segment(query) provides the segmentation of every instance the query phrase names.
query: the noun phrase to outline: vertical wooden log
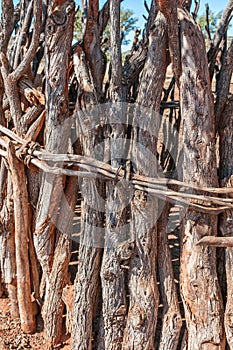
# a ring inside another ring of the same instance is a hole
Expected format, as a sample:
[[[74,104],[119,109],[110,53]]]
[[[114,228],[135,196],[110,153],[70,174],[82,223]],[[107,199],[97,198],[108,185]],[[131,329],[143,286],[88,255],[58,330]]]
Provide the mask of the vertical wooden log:
[[[1,231],[0,242],[0,257],[1,263],[2,277],[6,285],[7,290],[10,301],[10,310],[12,318],[19,318],[19,311],[17,297],[17,284],[16,269],[15,246],[15,238],[14,215],[13,193],[11,173],[7,172],[8,173],[4,175],[7,177],[7,187],[1,211],[0,218]]]
[[[46,338],[47,338],[47,347],[52,350],[54,346],[60,344],[62,333],[62,327],[64,304],[62,297],[63,289],[69,281],[68,274],[68,268],[71,252],[71,239],[73,222],[74,210],[77,200],[77,178],[69,178],[68,184],[65,190],[65,196],[61,199],[60,212],[57,227],[58,225],[59,235],[57,241],[52,268],[49,278],[49,287],[45,302],[43,309],[43,314]]]
[[[164,15],[167,20],[168,25],[168,29],[169,47],[170,54],[174,76],[179,87],[179,80],[181,73],[180,51],[179,38],[178,22],[177,13],[177,0],[169,0],[171,1],[163,0],[158,0],[158,7],[159,9]]]
[[[99,195],[103,194],[102,185],[91,179],[83,179],[81,187],[83,198],[82,209],[80,242],[79,255],[79,264],[75,282],[73,316],[73,339],[72,346],[74,350],[92,350],[93,326],[93,321],[97,307],[100,282],[100,272],[102,253],[102,236],[99,240],[99,232],[101,233],[103,229],[103,212],[101,212],[101,204],[98,203]],[[90,111],[98,102],[97,94],[94,85],[92,77],[82,48],[77,46],[74,56],[74,66],[79,85],[79,92],[76,107],[76,115],[78,126],[78,136],[80,139],[83,155],[102,158],[100,152],[96,153],[95,144],[101,141],[103,131],[101,127],[97,128],[93,133],[93,124],[95,127],[98,120],[95,115],[90,115]]]
[[[45,147],[48,151],[58,153],[66,153],[68,146],[68,138],[70,134],[71,121],[69,117],[68,100],[68,71],[71,49],[73,31],[74,11],[74,3],[72,0],[56,1],[50,1],[50,6],[48,10],[48,17],[46,27],[46,96]],[[37,215],[34,236],[34,243],[38,259],[42,267],[47,283],[47,288],[49,282],[48,278],[52,265],[52,259],[54,247],[53,237],[54,233],[54,226],[56,222],[56,216],[60,198],[63,190],[62,177],[45,174],[42,177],[39,197],[37,205]]]
[[[99,101],[101,101],[102,91],[102,84],[104,76],[103,68],[102,55],[100,44],[100,37],[101,33],[100,32],[101,28],[98,23],[99,13],[99,0],[88,0],[87,18],[85,32],[83,37],[84,49],[91,71],[92,76],[97,95]]]
[[[12,0],[3,0],[1,5],[1,9],[2,15],[1,14],[2,19],[1,24],[1,31],[2,33],[0,42],[1,52],[6,53],[8,45],[14,25],[14,5]]]
[[[12,198],[12,185],[11,176],[6,168],[5,161],[1,160],[1,190],[0,197],[1,217],[0,221],[1,229],[1,245],[0,254],[2,275],[3,279],[6,284],[10,302],[10,306],[11,316],[14,318],[19,317],[19,312],[17,300],[16,272],[15,249],[14,211],[14,208]],[[2,3],[2,12],[1,31],[2,29],[0,44],[1,52],[6,54],[8,45],[13,28],[14,22],[14,6],[12,0],[4,0]],[[2,73],[1,71],[0,83],[1,87],[0,98],[0,122],[2,125],[6,125],[6,121],[2,106],[4,90],[4,83],[6,86],[6,80],[3,80]],[[5,67],[3,74],[6,78],[6,71],[8,67]]]
[[[154,338],[157,319],[159,300],[156,275],[157,239],[156,217],[157,209],[157,200],[146,193],[142,191],[135,191],[132,206],[131,233],[135,246],[130,264],[129,277],[129,287],[130,295],[128,317],[124,336],[123,349],[155,349]],[[131,158],[136,165],[136,171],[148,176],[156,176],[156,140],[157,130],[159,122],[156,115],[153,111],[159,112],[161,97],[167,66],[166,54],[167,44],[167,24],[163,15],[159,12],[155,21],[153,30],[150,35],[149,42],[148,55],[142,75],[137,101],[138,104],[146,107],[145,112],[141,111],[140,115],[135,117],[137,127],[133,130],[133,145],[131,153]],[[138,149],[140,144],[148,150],[150,156],[143,157]]]
[[[60,235],[55,249],[56,240],[54,236],[56,231],[55,228],[57,221],[57,212],[63,190],[63,178],[47,174],[43,174],[39,197],[37,207],[37,215],[34,236],[34,242],[37,255],[41,265],[46,282],[46,286],[45,301],[42,312],[45,325],[45,334],[47,342],[49,348],[53,348],[60,341],[62,330],[62,314],[64,305],[61,298],[64,285],[67,281],[62,279],[67,277],[67,271],[70,252],[70,239]],[[58,153],[66,153],[68,148],[68,139],[70,134],[71,120],[69,117],[68,100],[68,79],[71,48],[73,31],[74,13],[74,1],[70,0],[55,1],[49,3],[47,23],[46,24],[46,40],[45,44],[46,62],[46,119],[45,146],[48,151]],[[66,211],[59,215],[64,218]],[[67,230],[70,223],[69,219],[67,222]]]
[[[205,54],[205,46],[202,34],[190,15],[183,10],[179,10],[181,38],[182,81],[181,88],[181,109],[182,117],[184,154],[183,167],[183,180],[188,183],[202,186],[217,187],[217,178],[215,148],[215,138],[213,105],[208,68],[207,58]],[[195,245],[204,235],[217,235],[217,218],[212,215],[198,213],[188,208],[182,222],[182,245],[180,282],[188,332],[188,350],[225,349],[225,340],[223,326],[223,308],[221,294],[217,278],[216,267],[216,253],[214,248],[200,247]]]
[[[223,113],[223,111],[227,102],[227,99],[231,82],[231,80],[233,69],[232,61],[233,59],[233,40],[224,58],[223,63],[219,77],[218,87],[217,92],[215,107],[216,130],[217,131],[220,118],[224,118],[223,123],[221,120],[222,126],[225,119]]]
[[[32,309],[30,276],[29,259],[29,248],[28,244],[29,238],[29,222],[28,201],[27,184],[24,166],[24,164],[17,160],[13,146],[10,142],[9,144],[8,159],[12,176],[14,203],[15,231],[16,263],[17,279],[17,293],[20,316],[22,330],[26,333],[33,333],[35,330],[35,320]]]
[[[220,153],[219,151],[220,159],[220,185],[223,187],[233,186],[232,180],[231,179],[232,175],[233,163],[233,149],[232,145],[233,139],[233,101],[232,96],[226,107],[221,115],[220,120],[219,137]],[[225,255],[226,262],[227,292],[227,299],[224,323],[225,321],[225,329],[226,333],[227,341],[231,350],[233,349],[233,305],[232,307],[233,299],[233,277],[232,270],[233,252],[233,248],[226,248]],[[233,236],[233,210],[228,210],[223,213],[220,217],[219,228],[222,236],[231,237]]]
[[[127,307],[126,302],[125,279],[125,271],[122,265],[121,255],[120,251],[121,247],[121,236],[125,229],[126,222],[123,219],[124,204],[121,199],[122,195],[121,190],[116,189],[116,185],[113,181],[106,184],[106,218],[105,245],[101,270],[101,280],[103,300],[102,304],[104,327],[104,343],[105,349],[121,349],[126,318]],[[123,153],[118,151],[122,148],[124,153],[126,146],[126,129],[124,121],[119,118],[121,115],[121,105],[116,103],[122,101],[122,86],[121,82],[122,72],[121,49],[120,18],[120,8],[121,0],[110,0],[110,34],[111,48],[110,55],[111,69],[110,96],[111,104],[109,110],[110,135],[108,135],[110,140],[110,159],[112,166],[119,168],[119,158],[123,159]],[[118,138],[120,138],[120,145],[118,139]]]
[[[166,203],[164,207],[163,211],[158,221],[158,272],[160,285],[161,297],[161,302],[163,305],[163,320],[162,329],[159,347],[160,350],[173,350],[177,349],[182,322],[177,293],[174,277],[171,254],[166,230],[169,218],[169,215],[171,207],[171,203]]]

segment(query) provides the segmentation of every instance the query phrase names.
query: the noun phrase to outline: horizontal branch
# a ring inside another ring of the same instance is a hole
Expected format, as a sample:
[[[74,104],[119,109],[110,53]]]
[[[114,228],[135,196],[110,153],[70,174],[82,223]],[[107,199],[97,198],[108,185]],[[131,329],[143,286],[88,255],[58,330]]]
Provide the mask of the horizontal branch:
[[[201,246],[205,246],[222,247],[233,247],[233,237],[220,237],[206,236],[202,238],[196,245]]]
[[[17,135],[10,130],[0,125],[0,131],[21,145],[18,149],[16,153],[19,158],[24,160],[27,165],[31,163],[35,166],[43,171],[57,175],[78,176],[84,178],[101,178],[105,180],[112,180],[119,181],[125,178],[125,170],[114,168],[110,165],[92,158],[78,155],[66,154],[52,154],[46,151],[37,144],[30,143]],[[184,188],[202,192],[208,192],[214,194],[233,194],[233,188],[229,187],[221,188],[210,188],[190,185],[177,180],[165,178],[152,178],[136,174],[131,174],[131,182],[135,189],[145,190],[149,193],[156,196],[161,199],[170,201],[171,203],[177,202],[203,212],[218,214],[226,210],[233,209],[233,202],[232,198],[221,198],[209,195],[188,193],[184,192]],[[71,167],[78,165],[81,170],[65,169],[57,165],[59,164]],[[7,148],[8,143],[4,138],[0,138],[0,146]],[[177,185],[180,187],[179,191],[173,191],[167,187],[173,185]],[[6,153],[1,150],[0,155],[7,157]],[[47,165],[48,163],[56,164],[54,166]]]

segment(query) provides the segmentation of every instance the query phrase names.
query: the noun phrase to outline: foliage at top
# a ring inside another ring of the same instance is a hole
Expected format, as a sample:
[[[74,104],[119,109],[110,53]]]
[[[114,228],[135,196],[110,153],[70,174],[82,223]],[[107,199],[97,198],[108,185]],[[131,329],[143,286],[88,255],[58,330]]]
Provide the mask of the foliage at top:
[[[209,10],[209,32],[211,36],[212,39],[213,37],[213,36],[217,29],[218,23],[221,17],[222,13],[222,11],[215,13],[213,11]],[[199,25],[203,33],[205,39],[208,39],[207,26],[206,13],[203,13],[203,14],[197,17],[197,22]]]
[[[136,27],[136,24],[138,20],[138,18],[134,17],[134,12],[131,10],[122,8],[120,13],[121,21],[122,43],[123,45],[127,45],[131,42],[127,38],[128,34]],[[83,24],[82,21],[82,12],[83,11],[79,10],[76,15],[76,18],[74,26],[74,35],[75,39],[80,40],[82,37]],[[103,34],[102,41],[106,41],[105,48],[110,45],[110,25],[109,22]]]

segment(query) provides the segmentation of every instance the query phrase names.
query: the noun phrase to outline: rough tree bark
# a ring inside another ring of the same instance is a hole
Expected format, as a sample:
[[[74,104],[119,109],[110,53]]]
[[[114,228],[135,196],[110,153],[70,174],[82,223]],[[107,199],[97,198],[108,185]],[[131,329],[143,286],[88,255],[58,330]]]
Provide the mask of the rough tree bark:
[[[215,147],[215,138],[213,104],[209,77],[207,60],[202,53],[206,50],[202,34],[190,16],[184,10],[179,10],[181,37],[181,52],[182,72],[181,95],[181,105],[183,136],[183,150],[184,154],[183,167],[183,181],[203,186],[217,187],[217,181]],[[195,245],[199,239],[206,235],[217,235],[217,218],[207,214],[201,214],[187,208],[182,223],[182,238],[181,271],[180,277],[181,293],[185,310],[186,321],[188,332],[188,350],[224,349],[225,345],[223,326],[223,308],[221,295],[216,272],[216,254],[214,248],[200,247]]]
[[[101,271],[102,298],[103,298],[102,304],[104,327],[104,345],[105,349],[120,349],[122,342],[127,310],[125,284],[125,271],[122,265],[120,250],[121,243],[121,235],[123,236],[125,222],[123,218],[125,209],[121,199],[121,190],[117,189],[114,181],[106,184],[106,219],[105,242]],[[121,113],[122,89],[122,76],[121,45],[120,20],[120,8],[121,0],[110,0],[110,32],[111,50],[110,54],[111,66],[110,95],[111,104],[109,108],[109,117],[110,131],[109,138],[110,142],[109,149],[105,149],[105,153],[111,162],[111,165],[117,168],[120,166],[119,159],[124,159],[124,152],[122,155],[120,150],[124,150],[126,146],[126,129],[125,122],[120,117],[124,118]]]
[[[167,20],[168,26],[169,49],[172,65],[174,76],[178,86],[179,86],[179,80],[181,73],[180,51],[179,38],[178,22],[177,13],[177,0],[168,1],[166,0],[158,0],[158,7],[159,9],[164,15]]]
[[[173,270],[171,254],[166,230],[169,218],[169,215],[171,207],[171,203],[165,203],[163,211],[158,221],[158,270],[161,294],[161,298],[163,306],[163,320],[161,336],[159,346],[159,350],[173,350],[177,349],[182,322],[176,287]]]
[[[233,100],[231,96],[226,107],[223,111],[220,118],[219,136],[220,152],[220,163],[219,167],[220,171],[220,186],[225,187],[232,187],[233,185],[232,179],[233,159],[233,149],[232,145],[233,125]],[[230,349],[233,349],[233,317],[232,319],[233,311],[232,303],[233,291],[232,265],[233,253],[233,248],[227,248],[225,252],[226,265],[227,287],[227,300],[225,312],[225,320],[224,318],[227,341],[229,345]],[[223,213],[220,217],[219,228],[222,236],[231,237],[233,236],[233,211],[230,210]]]
[[[141,348],[151,349],[155,348],[154,340],[159,300],[156,276],[157,236],[156,222],[157,202],[155,198],[152,198],[145,192],[137,190],[134,194],[133,202],[131,208],[131,239],[133,240],[135,247],[132,252],[133,256],[129,262],[129,308],[127,321],[124,335],[123,348],[128,349]],[[156,176],[156,162],[155,158],[156,146],[156,136],[158,133],[159,119],[155,112],[159,113],[162,90],[165,78],[167,63],[166,55],[167,43],[167,24],[163,15],[159,13],[156,18],[153,29],[150,34],[147,60],[143,71],[137,100],[137,104],[142,107],[141,113],[135,116],[133,132],[132,148],[130,158],[136,166],[135,171],[139,172],[145,175]],[[139,145],[145,146],[150,155],[142,156],[138,150]],[[143,107],[146,107],[144,112]]]
[[[46,301],[43,308],[45,331],[47,339],[47,346],[52,350],[55,346],[61,342],[62,334],[62,328],[64,305],[62,298],[63,288],[69,283],[68,268],[71,252],[71,242],[74,210],[77,200],[77,179],[73,177],[74,178],[69,178],[68,183],[64,191],[60,206],[60,213],[57,224],[58,230],[58,235],[51,272],[49,278],[49,287]]]
[[[13,145],[9,142],[8,157],[13,185],[14,207],[15,231],[15,244],[16,262],[17,284],[17,295],[21,325],[22,330],[26,333],[33,333],[36,327],[34,314],[32,309],[31,290],[29,259],[29,238],[30,230],[28,202],[28,197],[26,176],[24,166],[24,164],[17,159]]]
[[[46,27],[46,118],[45,147],[47,151],[58,153],[66,153],[68,148],[68,139],[70,132],[71,118],[69,118],[67,85],[68,81],[68,72],[71,49],[74,15],[74,4],[73,0],[61,1],[50,1],[48,12],[48,17]],[[44,174],[42,178],[39,197],[37,205],[37,213],[34,237],[34,241],[36,252],[44,273],[47,283],[47,289],[49,286],[49,282],[48,278],[51,270],[54,250],[54,234],[58,204],[63,190],[63,181],[61,177],[48,174]]]
[[[10,142],[8,154],[2,148],[6,148],[7,137],[0,135],[0,154],[9,161],[1,159],[0,178],[0,297],[2,292],[1,283],[6,284],[13,317],[20,316],[23,331],[31,333],[36,328],[32,307],[32,294],[43,306],[44,332],[49,350],[60,346],[63,331],[64,301],[67,306],[67,331],[72,332],[73,350],[146,349],[174,350],[178,348],[181,320],[168,240],[165,232],[171,204],[166,203],[161,217],[157,223],[158,201],[146,187],[133,188],[127,181],[132,172],[157,178],[157,156],[161,162],[163,153],[157,145],[159,122],[158,113],[166,108],[181,108],[184,151],[183,169],[184,181],[194,185],[217,187],[215,148],[215,133],[219,132],[220,186],[232,187],[232,163],[233,103],[229,93],[232,71],[233,43],[222,57],[221,70],[218,75],[214,118],[212,97],[209,77],[213,77],[215,60],[232,15],[233,1],[228,2],[208,54],[200,31],[188,13],[192,0],[151,0],[151,9],[145,4],[148,14],[147,22],[140,42],[138,30],[136,43],[126,58],[123,69],[120,39],[120,0],[107,0],[101,11],[98,0],[84,0],[83,39],[74,45],[73,56],[71,51],[74,15],[74,0],[20,0],[19,6],[14,8],[13,0],[2,0],[0,47],[0,123],[28,141],[17,153]],[[217,230],[217,217],[189,209],[182,214],[181,291],[185,313],[186,328],[180,347],[187,350],[220,350],[225,348],[224,322],[229,349],[233,349],[232,335],[232,297],[233,293],[232,272],[232,211],[227,210],[220,216],[219,229],[223,237],[213,243]],[[79,239],[78,270],[73,286],[68,272],[71,250],[71,227],[77,196],[77,179],[32,172],[33,167],[26,168],[22,161],[31,160],[31,152],[37,139],[47,152],[62,153],[71,152],[109,162],[118,170],[115,180],[93,179],[90,174],[78,183],[83,196],[81,207],[81,234],[73,237]],[[228,246],[226,250],[227,297],[225,315],[216,270],[216,259],[214,245]],[[181,103],[167,100],[175,84],[174,77],[161,100],[167,66],[171,60],[177,85],[181,82]],[[106,65],[106,57],[101,48],[102,35],[110,18],[111,34],[110,69],[109,85],[103,82]],[[160,301],[163,308],[162,324],[157,319]],[[71,147],[73,131],[76,122],[77,140]],[[202,237],[206,238],[204,245],[195,245]],[[124,100],[138,104],[124,107]],[[105,99],[110,102],[107,106],[99,106]],[[119,174],[124,174],[125,179],[119,182]],[[71,118],[71,112],[76,100],[75,111]],[[42,268],[38,267],[35,251]],[[43,182],[39,190],[39,177]],[[34,241],[29,233],[34,231]]]
[[[34,242],[37,255],[41,265],[46,283],[45,302],[42,310],[45,326],[47,341],[49,348],[53,348],[60,341],[62,329],[62,314],[64,305],[61,299],[62,295],[62,289],[65,285],[67,273],[68,264],[70,253],[70,245],[69,238],[64,237],[63,247],[60,240],[56,236],[57,211],[63,190],[63,178],[59,176],[55,176],[47,174],[43,174],[39,197],[37,205],[37,213],[34,237]],[[68,148],[68,139],[70,135],[71,118],[69,118],[68,97],[68,90],[67,90],[74,18],[74,2],[71,0],[55,1],[49,2],[48,15],[46,26],[46,117],[45,147],[47,151],[58,153],[66,153]],[[60,216],[66,215],[66,209]],[[70,223],[68,221],[67,229]]]
[[[15,238],[14,215],[13,193],[11,173],[6,171],[7,173],[5,174],[7,183],[6,186],[5,197],[2,205],[1,212],[1,251],[0,255],[1,257],[1,266],[2,276],[7,288],[8,296],[9,294],[11,315],[14,319],[19,317],[19,313],[17,297],[17,284],[16,271],[15,248]]]
[[[83,179],[81,189],[83,197],[82,210],[82,222],[79,255],[79,264],[75,282],[73,314],[73,341],[72,345],[74,350],[87,349],[92,349],[92,344],[93,328],[92,326],[97,306],[98,291],[100,284],[100,272],[102,251],[101,247],[103,243],[99,233],[103,231],[103,212],[101,212],[101,203],[97,203],[102,192],[101,185],[91,179]],[[79,85],[78,96],[76,106],[76,115],[78,126],[78,137],[81,144],[83,155],[95,157],[99,159],[104,159],[98,150],[96,155],[95,144],[101,141],[103,131],[101,127],[97,128],[96,133],[92,132],[99,120],[94,118],[98,117],[98,113],[90,113],[98,101],[97,95],[88,65],[85,59],[85,54],[82,48],[77,46],[74,56],[74,66]]]
[[[217,132],[220,119],[220,117],[224,119],[222,125],[226,125],[224,115],[223,117],[223,111],[226,105],[230,86],[232,76],[233,68],[233,40],[224,58],[223,63],[219,77],[218,84],[219,88],[217,91],[216,101],[215,106],[215,112],[216,130]]]

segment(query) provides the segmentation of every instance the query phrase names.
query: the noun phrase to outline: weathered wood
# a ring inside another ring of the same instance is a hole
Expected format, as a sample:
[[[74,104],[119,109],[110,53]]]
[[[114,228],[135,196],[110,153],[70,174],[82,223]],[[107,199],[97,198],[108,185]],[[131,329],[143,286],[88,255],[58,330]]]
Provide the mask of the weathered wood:
[[[233,322],[232,318],[233,308],[232,304],[233,300],[233,277],[232,270],[233,248],[233,210],[229,210],[224,212],[219,219],[219,229],[224,240],[232,245],[227,245],[227,248],[225,252],[225,263],[227,283],[227,301],[226,305],[224,322],[227,340],[230,349],[233,350],[233,327],[232,329]],[[221,168],[220,177],[220,186],[225,187],[232,186],[233,182],[232,176],[233,168],[233,149],[232,145],[233,139],[233,100],[231,96],[227,106],[223,111],[220,117],[221,121],[219,131],[219,140],[220,170]],[[226,87],[223,85],[223,90]]]
[[[32,141],[36,141],[37,138],[40,133],[43,126],[44,125],[45,117],[46,114],[44,110],[40,115],[35,121],[29,128],[25,136],[25,139],[28,140]]]
[[[24,79],[19,80],[19,88],[21,93],[25,95],[26,99],[32,104],[37,105],[42,104],[40,105],[45,105],[45,98],[44,94],[33,86],[32,82],[28,79],[24,78]]]
[[[7,171],[5,175],[7,184],[6,190],[4,194],[3,202],[0,215],[0,225],[1,229],[0,242],[0,262],[2,274],[2,278],[6,286],[10,301],[10,310],[12,318],[19,318],[19,311],[17,297],[17,287],[16,270],[15,247],[15,238],[14,215],[13,193],[11,173]]]
[[[21,12],[20,16],[22,25],[21,24],[21,29],[22,30],[18,31],[18,34],[16,38],[15,49],[14,56],[12,64],[13,69],[14,69],[19,65],[20,61],[20,59],[22,59],[21,55],[23,50],[22,51],[23,42],[26,42],[26,37],[28,40],[28,35],[30,24],[32,20],[33,12],[33,3],[31,0],[28,4],[27,8],[23,8],[25,4],[21,3]]]
[[[110,0],[107,0],[102,8],[99,12],[98,18],[99,34],[101,37],[106,27],[109,20],[110,12]]]
[[[146,60],[148,48],[150,31],[154,24],[155,19],[158,12],[157,4],[156,0],[151,1],[151,6],[148,21],[145,29],[143,33],[143,39],[139,43],[137,48],[134,47],[126,57],[122,71],[122,77],[123,89],[124,93],[127,97],[129,87],[134,84],[138,83],[140,73],[142,71]]]
[[[178,28],[177,7],[177,1],[175,0],[168,1],[166,0],[158,0],[158,7],[159,9],[164,15],[167,20],[168,26],[169,49],[172,64],[172,68],[177,85],[179,86],[179,80],[181,73],[181,62],[180,55],[179,32]]]
[[[92,179],[85,178],[81,185],[83,197],[81,223],[81,228],[78,271],[76,276],[75,283],[73,313],[73,335],[72,346],[74,350],[89,350],[92,348],[93,326],[93,320],[95,315],[97,304],[98,292],[100,285],[100,273],[102,253],[102,238],[99,233],[103,231],[103,213],[94,208],[101,208],[99,201],[99,196],[103,191],[98,183]],[[99,151],[96,155],[96,149],[92,146],[101,139],[103,130],[100,126],[95,133],[91,132],[96,124],[96,115],[89,114],[92,109],[98,102],[98,99],[91,73],[88,66],[83,49],[78,46],[74,55],[74,66],[79,85],[78,96],[76,106],[76,116],[78,124],[78,136],[80,140],[82,151],[84,155],[103,158]]]
[[[68,284],[63,288],[62,295],[62,299],[66,307],[66,331],[67,335],[68,333],[72,334],[73,332],[73,310],[74,292],[74,285],[68,285]]]
[[[132,252],[132,257],[129,263],[129,308],[126,328],[124,334],[123,348],[128,349],[142,348],[155,349],[154,340],[158,309],[159,299],[156,275],[157,241],[156,214],[157,212],[157,200],[146,193],[146,191],[135,191],[131,209],[132,213],[131,232],[131,239],[133,240],[135,247]],[[133,132],[133,145],[130,158],[136,165],[136,171],[148,175],[155,176],[157,171],[155,157],[154,153],[156,149],[156,138],[155,136],[159,126],[156,119],[156,115],[153,111],[159,112],[161,98],[167,65],[166,55],[167,43],[167,24],[163,15],[158,13],[154,27],[150,34],[147,60],[143,72],[137,100],[138,104],[151,109],[142,111],[139,116],[135,115],[135,126]],[[137,149],[139,144],[144,145],[150,154],[143,157]]]
[[[208,61],[210,62],[215,59],[218,52],[219,48],[221,42],[224,37],[226,31],[228,27],[229,21],[232,14],[233,8],[233,1],[231,0],[229,0],[222,14],[220,21],[219,21],[217,30],[214,36],[213,42],[208,52]]]
[[[27,184],[24,166],[16,157],[13,145],[9,142],[8,159],[12,176],[14,203],[15,233],[16,260],[17,282],[17,294],[19,309],[21,325],[22,330],[26,333],[33,333],[35,330],[35,320],[32,309],[30,273],[29,260],[29,248],[28,244],[29,236],[29,221],[28,200],[28,196],[26,184]]]
[[[1,64],[2,64],[1,68],[1,72],[4,83],[5,92],[8,100],[10,109],[11,117],[17,130],[21,129],[20,128],[20,120],[22,115],[22,111],[20,103],[19,93],[17,88],[16,81],[12,79],[12,77],[10,73],[10,68],[9,63],[5,54],[2,52],[0,55]]]
[[[11,79],[15,82],[16,82],[28,71],[30,64],[34,57],[38,48],[39,44],[42,25],[42,0],[38,0],[33,2],[33,9],[34,25],[34,29],[33,31],[31,40],[30,45],[25,55],[22,60],[19,64],[13,71],[10,75],[11,75]]]
[[[215,151],[215,138],[213,104],[209,76],[207,59],[203,54],[205,47],[203,37],[190,15],[183,10],[179,10],[181,37],[181,60],[182,64],[181,105],[183,132],[183,150],[184,154],[183,165],[183,177],[186,182],[203,186],[217,186],[216,160]],[[221,293],[217,279],[216,266],[216,254],[213,248],[197,246],[196,243],[203,237],[208,235],[217,236],[217,218],[207,214],[199,214],[188,208],[183,215],[181,234],[182,238],[181,269],[180,278],[181,294],[183,301],[188,332],[188,349],[192,350],[209,349],[225,349],[225,340],[223,326],[223,309]]]
[[[98,98],[99,102],[101,101],[102,97],[102,85],[104,76],[103,67],[102,55],[99,36],[101,27],[99,27],[98,19],[99,13],[99,1],[95,0],[89,0],[88,6],[86,27],[83,39],[84,49],[87,61],[88,60],[91,71],[94,84]]]
[[[77,178],[70,178],[67,186],[64,191],[64,195],[61,200],[60,209],[60,213],[57,224],[58,231],[58,235],[51,272],[49,276],[49,287],[43,309],[43,316],[47,341],[47,345],[50,350],[54,349],[54,346],[60,343],[62,335],[62,327],[64,304],[62,297],[63,289],[68,282],[68,268],[71,252],[71,241],[74,210],[77,200]]]
[[[169,218],[169,214],[171,207],[172,207],[170,203],[165,203],[163,210],[158,221],[158,272],[160,285],[159,288],[161,292],[161,301],[163,305],[163,321],[159,347],[160,350],[173,350],[177,349],[182,322],[176,287],[173,270],[171,254],[166,230]]]
[[[228,247],[233,247],[233,237],[220,237],[206,236],[204,237],[198,241],[196,245],[202,246],[223,247],[227,248]]]
[[[43,174],[39,197],[37,205],[37,213],[34,237],[34,242],[37,256],[42,268],[46,283],[45,300],[42,311],[45,327],[45,336],[50,349],[60,342],[61,335],[63,303],[61,299],[63,284],[67,282],[63,278],[67,269],[70,249],[70,241],[61,235],[55,250],[55,227],[57,220],[57,212],[63,189],[63,179],[59,177]],[[74,16],[74,3],[72,0],[56,1],[50,1],[46,26],[46,42],[45,40],[47,58],[46,63],[46,118],[45,125],[46,129],[45,138],[45,146],[47,151],[59,153],[66,153],[68,146],[68,140],[70,132],[71,121],[69,117],[68,98],[67,83],[68,85],[69,63],[71,50]],[[64,247],[62,244],[62,239],[64,239]]]
[[[1,6],[1,15],[2,19],[1,24],[1,38],[0,42],[1,52],[6,53],[8,44],[14,27],[14,5],[12,0],[3,0]]]
[[[74,2],[70,0],[60,2],[56,1],[51,3],[48,12],[48,17],[46,27],[46,53],[47,57],[46,64],[46,119],[45,124],[46,128],[45,139],[45,149],[53,153],[66,153],[68,146],[68,140],[70,129],[71,121],[69,117],[67,84],[68,80],[68,71],[71,48],[74,14]],[[62,178],[47,174],[43,174],[39,197],[37,205],[37,215],[34,236],[34,242],[38,258],[48,283],[48,275],[51,269],[51,265],[53,252],[53,242],[52,238],[58,205],[61,195],[63,189]]]
[[[124,203],[122,200],[123,195],[121,190],[116,188],[116,184],[114,181],[106,184],[106,219],[105,240],[101,271],[102,301],[102,307],[104,327],[104,349],[121,349],[126,319],[126,314],[127,308],[126,301],[125,278],[125,271],[123,267],[121,249],[121,236],[123,236],[125,221],[123,217]],[[121,118],[123,113],[120,103],[122,100],[122,71],[121,48],[120,17],[120,10],[121,0],[110,0],[110,39],[111,45],[110,60],[111,64],[110,97],[111,104],[108,111],[110,128],[107,136],[109,139],[105,152],[109,158],[112,166],[117,168],[120,166],[119,162],[119,158],[123,159],[126,152],[126,130],[124,118]]]
[[[220,117],[222,118],[221,123],[225,123],[227,125],[228,120],[222,116],[223,111],[225,106],[227,102],[229,90],[230,86],[233,69],[232,61],[233,63],[233,40],[224,58],[223,63],[219,76],[217,93],[215,107],[216,130],[217,131],[218,129],[218,125],[220,121]],[[222,129],[224,128],[220,126],[221,130]]]

